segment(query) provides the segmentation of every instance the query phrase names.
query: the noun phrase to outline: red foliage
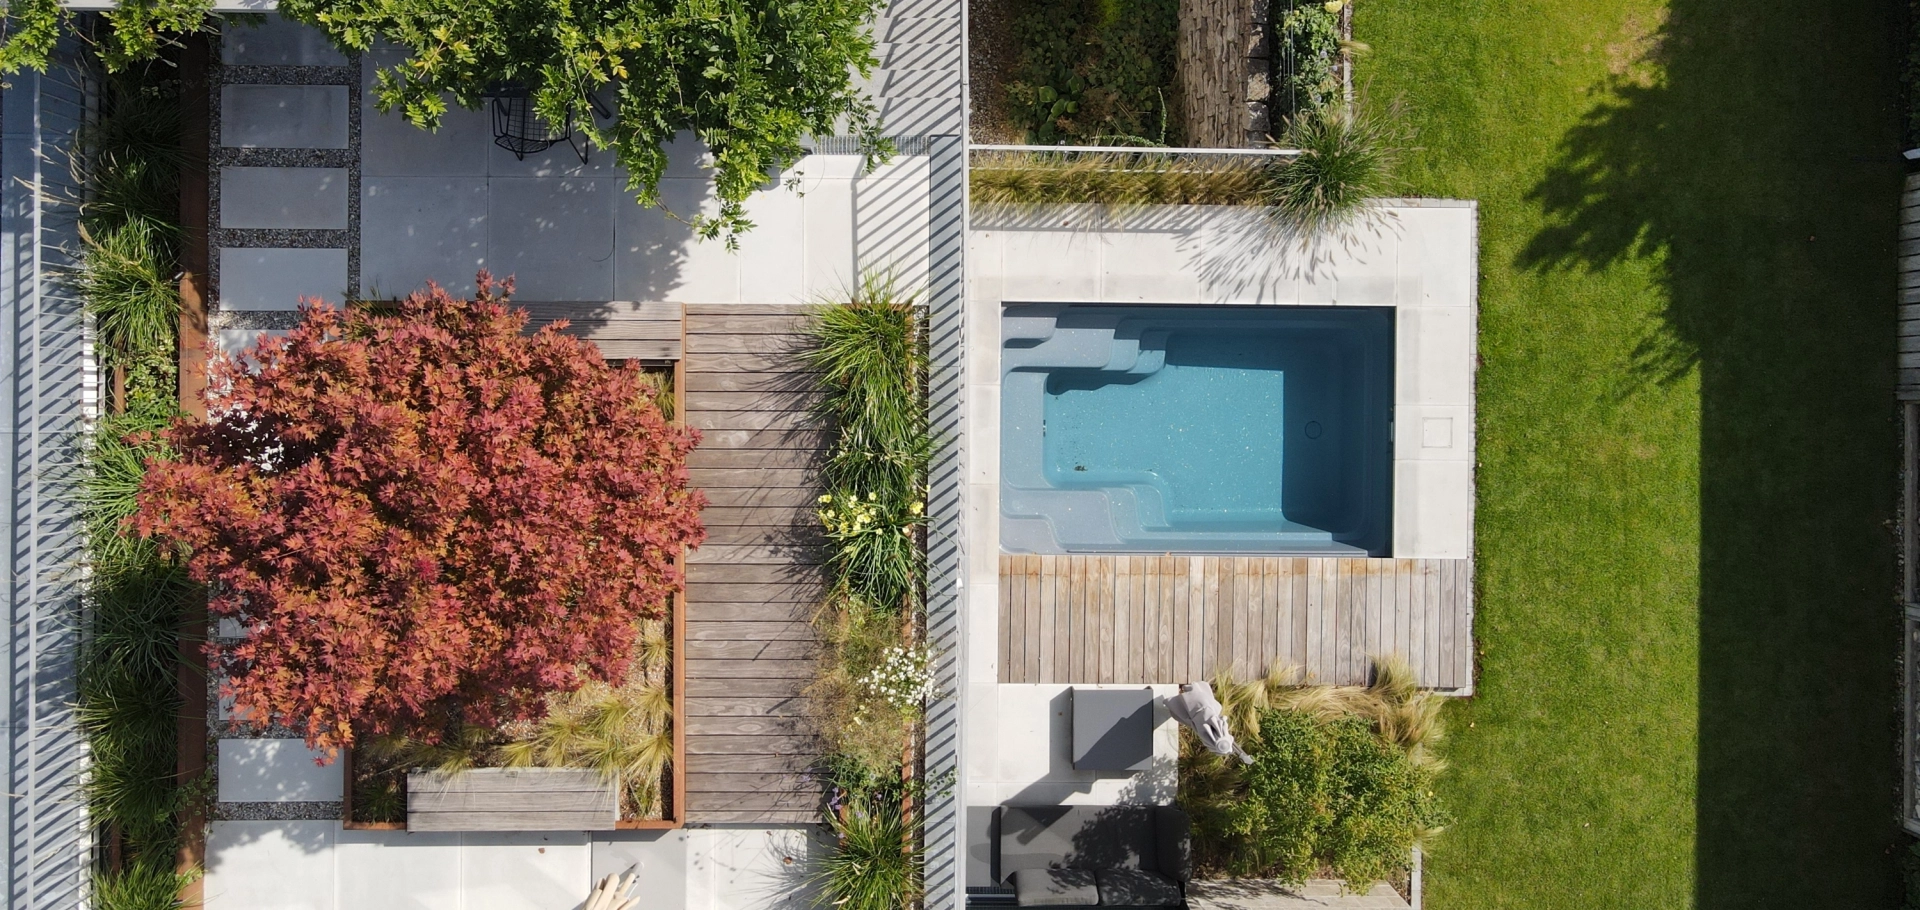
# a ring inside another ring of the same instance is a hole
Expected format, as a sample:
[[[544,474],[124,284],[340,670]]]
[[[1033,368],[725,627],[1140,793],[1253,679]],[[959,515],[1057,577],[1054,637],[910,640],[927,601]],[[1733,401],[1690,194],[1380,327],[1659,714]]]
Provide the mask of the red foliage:
[[[703,495],[687,489],[685,459],[698,434],[669,425],[643,393],[636,367],[609,368],[589,345],[548,327],[523,336],[526,313],[504,305],[510,289],[481,272],[478,300],[462,301],[433,286],[399,304],[396,315],[307,304],[293,333],[212,365],[209,423],[181,421],[165,434],[177,455],[150,464],[132,527],[181,545],[195,578],[212,586],[211,613],[240,621],[245,641],[208,648],[225,669],[237,716],[303,727],[309,745],[330,750],[349,744],[357,734],[398,732],[434,740],[453,722],[492,724],[538,716],[542,694],[625,676],[640,617],[662,615],[683,579],[672,561],[682,546],[701,543]]]

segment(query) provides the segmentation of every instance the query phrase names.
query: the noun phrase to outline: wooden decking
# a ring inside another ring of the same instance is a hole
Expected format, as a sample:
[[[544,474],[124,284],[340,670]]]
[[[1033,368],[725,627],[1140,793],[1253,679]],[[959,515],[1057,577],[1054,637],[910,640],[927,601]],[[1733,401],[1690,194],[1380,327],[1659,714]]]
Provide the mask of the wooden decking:
[[[819,747],[807,729],[801,692],[813,676],[813,633],[807,621],[818,603],[823,583],[813,510],[819,489],[815,472],[827,441],[807,412],[813,400],[808,375],[791,354],[800,347],[804,316],[799,306],[686,306],[682,377],[685,419],[704,434],[691,459],[691,483],[707,493],[707,543],[690,555],[686,596],[687,823],[804,823],[820,819],[821,787],[805,773],[819,757]]]
[[[1009,683],[1177,683],[1209,678],[1225,667],[1243,678],[1262,673],[1275,661],[1302,668],[1316,681],[1349,684],[1365,682],[1371,655],[1399,654],[1409,660],[1426,688],[1464,690],[1472,685],[1471,560],[1232,557],[1002,555],[999,565],[1000,622],[999,649],[1000,680]]]
[[[605,359],[667,361],[680,359],[682,355],[683,307],[676,303],[614,301],[610,302],[516,301],[513,305],[527,309],[530,317],[526,330],[531,331],[556,320],[567,319],[566,333],[595,342]]]

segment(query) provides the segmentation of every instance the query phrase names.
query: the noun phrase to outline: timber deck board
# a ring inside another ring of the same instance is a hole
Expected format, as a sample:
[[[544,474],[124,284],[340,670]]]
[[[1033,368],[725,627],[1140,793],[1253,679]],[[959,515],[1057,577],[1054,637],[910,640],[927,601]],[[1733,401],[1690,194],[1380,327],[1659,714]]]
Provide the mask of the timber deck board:
[[[1225,669],[1241,679],[1264,675],[1275,662],[1300,669],[1313,681],[1337,684],[1365,684],[1374,656],[1398,655],[1409,661],[1424,688],[1462,690],[1472,687],[1472,564],[1470,560],[1102,555],[1002,555],[999,559],[999,679],[1005,683],[1096,684],[1166,684],[1206,679]]]
[[[704,434],[689,461],[690,483],[708,496],[708,543],[689,554],[685,602],[687,823],[694,824],[782,824],[819,821],[822,790],[807,774],[822,750],[806,724],[804,690],[813,678],[815,643],[809,621],[826,585],[815,510],[819,489],[816,472],[831,439],[810,412],[817,398],[808,371],[795,355],[803,346],[804,306],[685,306],[685,353],[681,364],[685,420]]]

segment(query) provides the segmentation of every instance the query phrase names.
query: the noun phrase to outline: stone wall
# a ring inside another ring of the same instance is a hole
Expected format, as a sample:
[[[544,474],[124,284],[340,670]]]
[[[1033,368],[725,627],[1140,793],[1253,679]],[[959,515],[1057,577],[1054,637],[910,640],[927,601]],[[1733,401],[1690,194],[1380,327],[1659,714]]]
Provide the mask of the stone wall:
[[[1221,148],[1266,146],[1270,129],[1268,68],[1269,40],[1267,25],[1270,0],[1181,0],[1177,44],[1177,87],[1180,94],[1180,110],[1186,145],[1194,147]]]

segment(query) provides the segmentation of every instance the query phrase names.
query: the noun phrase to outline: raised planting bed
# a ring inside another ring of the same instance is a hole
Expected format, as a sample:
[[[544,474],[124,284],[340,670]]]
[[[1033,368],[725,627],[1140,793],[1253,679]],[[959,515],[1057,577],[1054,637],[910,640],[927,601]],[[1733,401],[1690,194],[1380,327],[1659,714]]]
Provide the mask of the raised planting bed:
[[[619,821],[621,796],[615,783],[593,770],[530,768],[526,769],[481,769],[454,773],[420,772],[408,774],[407,829],[411,831],[593,831],[614,829]]]

